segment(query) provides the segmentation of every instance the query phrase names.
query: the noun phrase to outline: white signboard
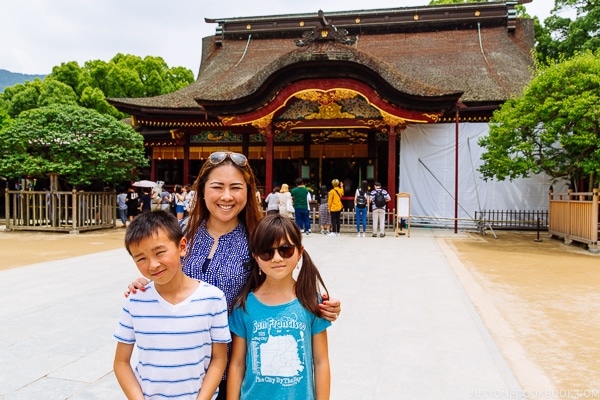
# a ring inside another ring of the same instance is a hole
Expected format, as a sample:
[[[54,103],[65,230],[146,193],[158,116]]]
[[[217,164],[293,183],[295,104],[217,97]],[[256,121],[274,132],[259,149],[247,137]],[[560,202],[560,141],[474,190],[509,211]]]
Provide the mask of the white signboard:
[[[396,210],[395,214],[396,224],[395,230],[396,236],[400,235],[404,235],[402,223],[403,219],[406,219],[407,227],[408,237],[410,237],[410,194],[403,192],[396,194]]]

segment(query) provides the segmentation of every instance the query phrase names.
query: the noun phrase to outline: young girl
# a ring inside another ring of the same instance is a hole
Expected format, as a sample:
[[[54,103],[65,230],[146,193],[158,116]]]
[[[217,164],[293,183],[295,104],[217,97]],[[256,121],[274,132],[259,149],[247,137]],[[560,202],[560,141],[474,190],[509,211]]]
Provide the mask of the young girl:
[[[233,339],[227,387],[227,400],[252,399],[329,399],[330,387],[330,372],[326,329],[331,323],[319,316],[320,286],[327,292],[320,274],[301,243],[302,236],[298,227],[293,221],[283,215],[269,215],[260,222],[251,238],[250,249],[253,258],[249,278],[234,305],[229,321]],[[301,259],[301,265],[297,281],[292,276],[294,269],[298,268]]]
[[[331,218],[328,207],[328,190],[326,185],[322,185],[320,189],[319,195],[320,199],[319,214],[319,222],[321,229],[321,233],[325,235],[330,234],[331,222]]]

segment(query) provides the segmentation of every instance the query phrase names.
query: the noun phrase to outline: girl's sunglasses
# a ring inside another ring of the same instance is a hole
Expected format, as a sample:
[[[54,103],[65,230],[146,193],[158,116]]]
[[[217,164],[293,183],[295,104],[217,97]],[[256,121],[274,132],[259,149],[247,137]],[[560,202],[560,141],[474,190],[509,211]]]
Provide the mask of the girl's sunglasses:
[[[231,152],[215,152],[209,155],[208,161],[213,165],[217,165],[223,162],[228,158],[237,165],[241,167],[245,167],[248,163],[247,157],[243,154]]]
[[[271,261],[274,256],[276,250],[283,259],[287,259],[293,256],[295,252],[297,246],[293,245],[283,245],[278,247],[269,249],[261,252],[257,253],[258,257],[264,261]]]

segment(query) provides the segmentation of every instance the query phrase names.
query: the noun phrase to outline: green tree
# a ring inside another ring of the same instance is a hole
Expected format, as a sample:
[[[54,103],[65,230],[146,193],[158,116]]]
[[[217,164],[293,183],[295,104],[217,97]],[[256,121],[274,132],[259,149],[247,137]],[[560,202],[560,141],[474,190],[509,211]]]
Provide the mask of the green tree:
[[[600,0],[555,0],[555,5],[550,16],[544,20],[544,25],[536,24],[536,57],[539,63],[545,63],[571,57],[579,52],[587,50],[595,51],[600,48]],[[565,17],[570,11],[574,11],[576,18]]]
[[[37,106],[40,107],[62,104],[69,105],[77,105],[77,96],[71,87],[59,81],[51,79],[46,79],[40,88],[39,96],[37,100]]]
[[[553,62],[550,66],[541,67],[537,75],[526,88],[522,97],[507,101],[500,109],[495,112],[491,121],[489,136],[480,139],[480,145],[486,149],[482,157],[483,163],[479,170],[485,179],[492,178],[501,180],[527,176],[543,172],[554,178],[566,178],[573,181],[590,176],[591,185],[600,172],[600,74],[600,55],[587,52],[562,62]]]
[[[6,88],[3,94],[3,102],[6,108],[5,109],[12,118],[16,117],[23,111],[38,107],[37,103],[39,96],[42,81],[38,79],[23,84],[19,84]]]
[[[147,161],[144,155],[143,137],[128,126],[114,119],[92,110],[76,106],[61,105],[33,109],[22,113],[0,132],[0,174],[13,179],[21,176],[42,177],[49,173],[56,173],[72,185],[80,185],[89,184],[93,181],[100,181],[111,184],[134,178],[136,169],[147,166]]]
[[[8,112],[4,109],[0,107],[0,131],[5,128],[8,127],[9,124],[12,120],[8,114]]]
[[[5,92],[1,95],[2,99],[1,105],[11,117],[16,118],[21,112],[45,106],[52,105],[67,104],[76,105],[78,97],[71,87],[57,80],[47,78],[43,81],[38,79],[9,87],[5,89]]]
[[[173,92],[187,86],[195,80],[191,70],[181,67],[170,68],[162,58],[149,56],[143,58],[131,55],[118,54],[108,62],[99,60],[87,61],[82,68],[76,61],[67,62],[53,68],[52,72],[42,81],[38,79],[6,88],[0,96],[0,108],[5,109],[13,119],[24,111],[53,104],[76,104],[119,119],[126,117],[105,100],[110,97],[149,97]]]

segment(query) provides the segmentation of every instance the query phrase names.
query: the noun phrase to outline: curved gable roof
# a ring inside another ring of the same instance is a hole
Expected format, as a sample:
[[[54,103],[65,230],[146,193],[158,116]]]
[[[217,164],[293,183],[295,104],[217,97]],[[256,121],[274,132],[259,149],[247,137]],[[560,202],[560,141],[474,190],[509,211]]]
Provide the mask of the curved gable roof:
[[[427,99],[439,99],[462,93],[461,102],[466,103],[499,103],[519,94],[530,80],[533,64],[530,51],[533,47],[533,25],[531,20],[516,19],[514,32],[508,30],[506,16],[496,16],[493,24],[491,18],[483,19],[484,24],[462,21],[460,25],[442,24],[437,19],[432,28],[407,31],[382,28],[360,31],[356,35],[357,39],[352,46],[331,42],[318,42],[309,46],[297,47],[293,37],[283,32],[238,33],[204,38],[202,61],[197,81],[185,88],[170,94],[145,99],[110,99],[111,103],[123,110],[161,110],[169,112],[202,114],[210,110],[218,111],[226,104],[243,111],[252,105],[260,106],[293,79],[321,77],[326,80],[329,75],[354,78],[371,85],[387,100],[400,106],[417,104],[417,99],[427,104]],[[477,9],[477,4],[468,3],[450,7],[467,13]],[[270,17],[253,17],[257,21],[270,25]],[[422,7],[422,12],[429,10],[439,11],[439,7]],[[498,12],[500,5],[483,5]],[[386,11],[397,12],[406,9],[378,10],[383,15]],[[251,18],[235,20],[250,25]]]

